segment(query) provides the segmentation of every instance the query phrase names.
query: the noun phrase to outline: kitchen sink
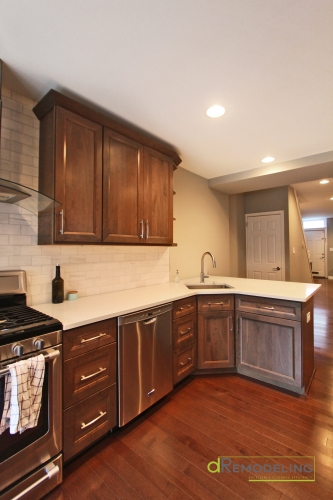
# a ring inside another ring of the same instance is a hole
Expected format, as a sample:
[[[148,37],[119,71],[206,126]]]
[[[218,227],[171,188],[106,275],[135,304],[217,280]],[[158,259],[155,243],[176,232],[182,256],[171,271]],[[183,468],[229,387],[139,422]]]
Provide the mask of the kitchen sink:
[[[190,289],[229,289],[233,288],[233,287],[227,284],[217,283],[201,283],[199,284],[186,284],[186,287]]]

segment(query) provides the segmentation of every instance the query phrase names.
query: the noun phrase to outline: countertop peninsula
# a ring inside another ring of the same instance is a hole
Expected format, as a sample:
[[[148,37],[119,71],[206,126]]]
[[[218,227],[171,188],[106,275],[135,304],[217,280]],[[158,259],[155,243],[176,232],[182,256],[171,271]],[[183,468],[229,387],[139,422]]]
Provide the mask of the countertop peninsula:
[[[141,310],[147,308],[174,301],[191,296],[209,294],[238,294],[279,299],[300,302],[307,302],[316,292],[321,285],[310,283],[302,283],[262,280],[217,276],[211,276],[204,281],[208,283],[224,283],[233,287],[226,289],[187,289],[186,284],[199,283],[199,277],[185,279],[178,283],[171,282],[112,292],[93,296],[81,297],[74,301],[65,300],[62,304],[54,304],[50,303],[33,305],[32,308],[56,318],[62,322],[64,331],[70,329]]]

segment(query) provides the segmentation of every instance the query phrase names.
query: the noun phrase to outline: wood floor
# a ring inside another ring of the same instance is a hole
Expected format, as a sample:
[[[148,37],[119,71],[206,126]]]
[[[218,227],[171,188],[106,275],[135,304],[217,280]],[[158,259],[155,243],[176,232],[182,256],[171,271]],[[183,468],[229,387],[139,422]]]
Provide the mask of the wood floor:
[[[191,378],[180,385],[156,407],[121,430],[109,436],[65,468],[63,484],[44,498],[51,500],[69,499],[74,500],[144,499],[197,500],[235,499],[254,500],[289,500],[333,499],[333,280],[315,280],[323,285],[315,297],[315,361],[316,373],[308,396],[296,396],[234,375]],[[213,474],[207,471],[207,464],[221,456],[316,456],[316,482],[248,482],[248,474]]]

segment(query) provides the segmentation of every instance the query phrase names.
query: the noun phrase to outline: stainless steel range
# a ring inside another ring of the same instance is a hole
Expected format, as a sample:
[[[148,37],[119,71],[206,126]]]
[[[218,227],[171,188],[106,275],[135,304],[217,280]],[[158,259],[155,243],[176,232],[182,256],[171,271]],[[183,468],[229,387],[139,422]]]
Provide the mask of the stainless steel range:
[[[26,275],[24,271],[0,271],[0,420],[5,406],[5,381],[10,371],[10,365],[19,360],[26,360],[42,353],[45,363],[45,374],[42,388],[41,405],[37,425],[22,432],[10,433],[10,429],[5,429],[0,435],[0,500],[8,500],[25,499],[38,500],[62,481],[62,428],[61,411],[62,389],[62,324],[57,320],[26,306]]]

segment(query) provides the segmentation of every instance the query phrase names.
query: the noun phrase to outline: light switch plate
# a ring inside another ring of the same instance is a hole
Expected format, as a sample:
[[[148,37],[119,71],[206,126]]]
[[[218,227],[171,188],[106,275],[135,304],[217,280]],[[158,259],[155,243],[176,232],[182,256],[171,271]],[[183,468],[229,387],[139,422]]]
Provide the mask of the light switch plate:
[[[311,312],[309,312],[311,311],[307,312],[306,319],[307,319],[307,323],[309,323],[311,319]]]

